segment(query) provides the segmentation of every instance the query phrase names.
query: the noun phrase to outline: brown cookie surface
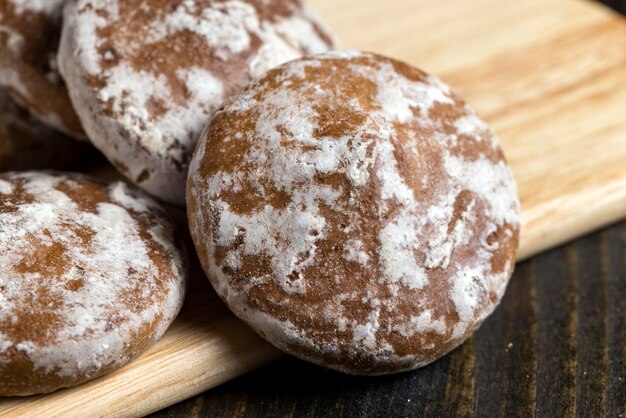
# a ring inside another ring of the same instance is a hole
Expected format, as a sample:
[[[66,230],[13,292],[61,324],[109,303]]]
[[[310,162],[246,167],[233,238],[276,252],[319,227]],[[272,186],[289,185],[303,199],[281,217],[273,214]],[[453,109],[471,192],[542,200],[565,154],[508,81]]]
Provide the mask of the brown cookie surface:
[[[148,8],[143,0],[77,0],[67,6],[60,50],[60,68],[68,84],[70,94],[90,139],[123,174],[154,196],[179,205],[184,205],[185,184],[189,161],[199,136],[213,111],[221,105],[222,101],[268,69],[306,54],[326,51],[333,46],[332,37],[313,14],[298,0],[166,0],[151,2]]]
[[[0,90],[0,171],[23,170],[30,169],[61,168],[78,159],[79,156],[87,151],[88,147],[86,143],[75,141],[63,134],[41,123],[28,112],[13,101],[6,92]]]
[[[186,260],[173,225],[159,206],[151,199],[121,183],[103,183],[81,175],[49,172],[0,173],[0,332],[0,396],[26,395],[46,392],[79,384],[121,367],[137,356],[161,336],[177,314],[182,304],[186,271]]]
[[[12,97],[45,123],[70,135],[81,139],[84,135],[79,120],[71,104],[63,81],[58,73],[57,52],[61,29],[61,18],[65,0],[0,0],[0,86],[8,89]]]
[[[270,72],[228,101],[216,112],[204,133],[192,161],[188,183],[188,211],[191,232],[205,270],[214,287],[232,310],[271,343],[294,355],[352,374],[380,374],[408,370],[430,363],[466,340],[499,303],[514,267],[520,223],[519,203],[514,180],[493,132],[466,103],[438,79],[398,61],[369,53],[342,51],[294,61]]]

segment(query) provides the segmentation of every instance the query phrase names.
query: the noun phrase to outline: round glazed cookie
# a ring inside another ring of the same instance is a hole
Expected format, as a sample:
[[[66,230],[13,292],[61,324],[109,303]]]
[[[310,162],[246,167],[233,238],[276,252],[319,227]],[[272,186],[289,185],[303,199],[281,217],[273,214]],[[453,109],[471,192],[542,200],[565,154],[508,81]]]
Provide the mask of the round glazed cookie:
[[[79,120],[73,109],[63,82],[58,72],[56,56],[61,29],[61,18],[65,0],[0,0],[0,85],[8,89],[12,97],[41,120],[55,128],[80,139],[84,136]]]
[[[16,105],[10,97],[4,91],[0,90],[0,171],[51,168],[60,168],[77,159],[88,147],[86,143],[80,143],[69,138],[57,131],[42,124],[23,109]]]
[[[292,354],[329,367],[355,374],[384,374],[417,368],[433,361],[465,341],[500,302],[514,267],[520,223],[519,205],[514,180],[494,134],[469,105],[436,78],[406,64],[370,53],[342,51],[294,61],[271,71],[225,103],[213,117],[203,135],[192,160],[188,183],[188,214],[191,232],[204,268],[216,290],[234,312],[271,343]]]
[[[47,392],[81,383],[123,366],[137,356],[161,336],[177,314],[182,304],[186,271],[186,260],[173,226],[161,208],[151,199],[119,182],[107,184],[76,174],[29,172],[0,173],[0,263],[2,270],[0,277],[0,396],[26,395]]]
[[[184,205],[185,185],[189,161],[200,134],[212,113],[228,97],[270,68],[303,55],[326,51],[334,44],[331,36],[314,15],[298,0],[165,0],[151,3],[150,7],[143,7],[143,0],[78,0],[67,5],[60,51],[60,68],[68,84],[70,95],[90,139],[122,173],[151,194],[174,204]]]

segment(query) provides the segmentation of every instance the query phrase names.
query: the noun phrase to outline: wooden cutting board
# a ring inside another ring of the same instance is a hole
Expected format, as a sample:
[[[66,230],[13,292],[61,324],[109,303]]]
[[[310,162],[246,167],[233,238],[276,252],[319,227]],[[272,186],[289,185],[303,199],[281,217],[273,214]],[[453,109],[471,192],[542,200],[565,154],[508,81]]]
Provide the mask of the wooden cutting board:
[[[499,135],[518,182],[523,208],[523,230],[519,259],[524,258],[606,224],[626,215],[626,21],[594,3],[578,0],[372,0],[309,0],[310,5],[322,15],[338,33],[344,47],[380,52],[409,62],[439,76],[454,87],[473,104]],[[195,270],[184,311],[161,341],[139,359],[120,371],[76,388],[24,399],[6,398],[0,401],[0,415],[29,416],[140,416],[187,398],[280,357],[280,353],[261,340],[228,312],[218,300],[200,271]]]

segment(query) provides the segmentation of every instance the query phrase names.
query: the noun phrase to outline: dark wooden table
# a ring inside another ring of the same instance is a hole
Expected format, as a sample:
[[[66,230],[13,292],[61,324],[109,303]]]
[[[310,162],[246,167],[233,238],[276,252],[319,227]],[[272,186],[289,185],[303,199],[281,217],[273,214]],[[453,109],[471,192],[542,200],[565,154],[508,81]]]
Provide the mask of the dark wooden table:
[[[278,416],[315,417],[319,416],[376,417],[399,416],[440,417],[472,416],[489,417],[602,417],[626,418],[626,221],[519,264],[501,305],[476,334],[458,349],[433,364],[416,371],[392,376],[369,378],[348,376],[308,364],[292,358],[287,358],[157,413],[153,417],[255,417]],[[626,14],[626,0],[606,0],[604,3]]]

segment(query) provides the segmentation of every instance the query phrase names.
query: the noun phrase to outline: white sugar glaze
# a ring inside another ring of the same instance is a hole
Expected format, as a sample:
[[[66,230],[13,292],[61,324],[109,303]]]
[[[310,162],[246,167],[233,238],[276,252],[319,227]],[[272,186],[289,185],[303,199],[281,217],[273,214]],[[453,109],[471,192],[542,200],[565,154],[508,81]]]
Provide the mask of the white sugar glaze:
[[[225,157],[213,155],[222,138],[235,136],[235,130],[208,126],[209,145],[204,137],[192,161],[189,181],[191,232],[205,255],[204,267],[216,288],[234,311],[277,346],[304,358],[356,373],[333,357],[370,355],[382,363],[395,361],[400,369],[413,368],[433,360],[434,333],[440,346],[449,350],[460,343],[491,313],[502,296],[513,267],[509,261],[513,256],[520,222],[519,203],[512,173],[501,155],[496,138],[485,123],[444,84],[435,77],[410,72],[405,76],[393,62],[367,53],[338,51],[289,63],[272,72],[226,103],[214,121],[252,117],[254,129],[243,130],[241,139],[224,141],[224,147],[238,141],[246,145],[231,151],[242,155],[232,167],[221,162]],[[358,120],[340,135],[320,135],[327,125],[337,122],[326,115]],[[396,352],[399,339],[395,333],[414,342],[416,352],[409,355]],[[354,83],[355,92],[373,86],[364,99],[343,92],[341,82]],[[269,269],[256,276],[248,260],[268,260]],[[244,197],[256,204],[241,214],[231,207]],[[342,233],[333,243],[343,248],[337,259],[329,256],[328,241]],[[274,318],[259,306],[257,299],[285,314]],[[337,286],[322,302],[317,300],[321,286]],[[298,311],[309,312],[311,320],[284,319]],[[360,305],[358,317],[345,306],[356,299]],[[279,193],[287,200],[277,207],[271,200]],[[338,183],[326,183],[327,176],[344,179]],[[513,248],[507,253],[500,253],[509,243]],[[211,175],[204,174],[210,160]],[[356,289],[356,294],[338,291]],[[348,219],[340,226],[338,219]]]
[[[135,334],[153,324],[151,341],[161,336],[176,315],[182,303],[186,272],[184,256],[174,243],[174,229],[155,202],[120,183],[99,186],[105,198],[93,212],[83,208],[80,201],[70,197],[62,187],[80,187],[85,180],[83,176],[48,173],[25,172],[0,174],[0,193],[7,202],[0,211],[0,263],[3,267],[0,273],[0,376],[10,360],[11,348],[26,353],[35,368],[62,378],[83,378],[95,375],[105,366],[125,364],[135,352],[129,349]],[[37,341],[30,340],[11,328],[11,324],[27,327],[22,318],[24,314],[37,316],[37,312],[55,319],[46,325],[50,329],[43,334],[34,329],[25,333],[39,336]],[[47,249],[60,251],[58,258],[41,258]],[[155,250],[163,259],[164,267],[157,266],[152,257]],[[45,299],[50,301],[49,309],[41,310]],[[20,193],[21,201],[12,203],[16,193]]]

